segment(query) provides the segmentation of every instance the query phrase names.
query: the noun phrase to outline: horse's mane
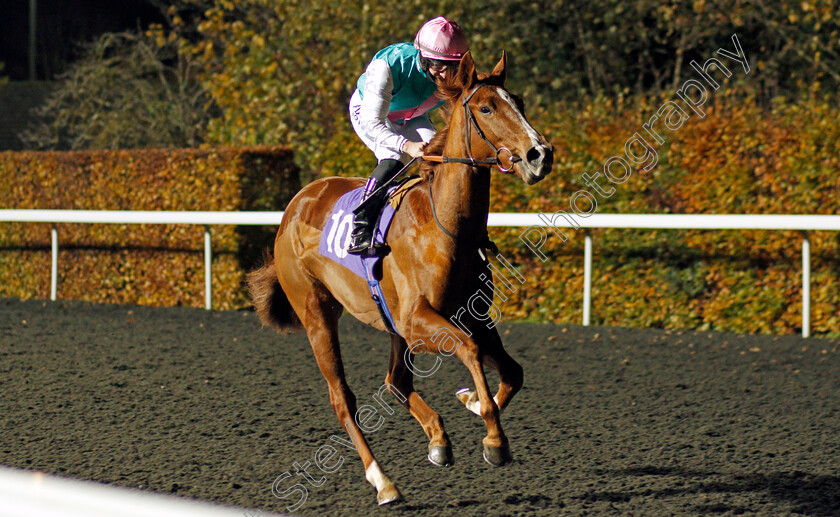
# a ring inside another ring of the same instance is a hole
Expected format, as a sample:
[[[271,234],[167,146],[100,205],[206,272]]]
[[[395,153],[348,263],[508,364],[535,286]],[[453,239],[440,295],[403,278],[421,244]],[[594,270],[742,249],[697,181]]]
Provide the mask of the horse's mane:
[[[445,127],[436,133],[430,141],[424,148],[424,154],[432,156],[441,156],[449,130],[448,122]],[[419,172],[422,178],[426,179],[432,174],[439,163],[424,160],[420,160],[419,168]],[[450,106],[445,107],[448,112],[446,117],[447,123],[451,113]]]
[[[432,156],[439,156],[443,154],[443,150],[450,127],[449,123],[455,103],[459,98],[463,90],[462,86],[456,83],[454,74],[447,78],[447,81],[438,83],[438,87],[435,95],[446,102],[444,109],[446,113],[445,118],[446,122],[446,126],[436,133],[424,149],[424,154]],[[420,161],[419,172],[423,179],[427,179],[441,163],[426,161]],[[489,74],[478,74],[478,83],[487,82]]]

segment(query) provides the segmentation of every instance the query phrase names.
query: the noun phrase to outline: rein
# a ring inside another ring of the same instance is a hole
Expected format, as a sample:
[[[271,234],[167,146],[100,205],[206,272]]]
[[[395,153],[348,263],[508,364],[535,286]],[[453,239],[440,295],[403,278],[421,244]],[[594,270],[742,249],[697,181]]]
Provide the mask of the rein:
[[[512,153],[508,148],[503,146],[498,148],[488,139],[480,127],[476,118],[468,106],[468,102],[478,90],[487,84],[479,84],[472,92],[463,99],[462,104],[467,122],[464,132],[466,147],[468,156],[464,158],[426,155],[422,156],[423,160],[440,163],[457,163],[475,166],[484,165],[497,166],[500,171],[504,173],[510,172],[516,163],[522,161],[520,157]],[[470,140],[470,127],[474,127],[477,133],[495,152],[495,156],[479,160],[475,159],[472,155]],[[429,197],[432,215],[437,225],[443,232],[454,240],[458,240],[456,236],[442,225],[436,214],[432,192],[432,179],[430,176],[428,184]],[[498,251],[494,243],[485,235],[484,240],[480,245],[479,254],[485,259],[481,252],[481,248]],[[504,167],[499,157],[504,150],[510,155],[511,164],[509,168]]]
[[[436,214],[432,192],[432,179],[431,175],[427,183],[428,183],[428,188],[431,211],[434,219],[439,228],[452,239],[457,241],[457,236],[455,235],[442,225]],[[482,249],[489,250],[495,254],[498,254],[498,249],[495,243],[489,238],[489,234],[485,233],[483,240],[479,244],[478,252],[482,260],[486,262],[487,261],[486,256],[482,251]]]
[[[433,217],[438,226],[443,232],[454,240],[457,240],[457,237],[442,225],[442,224],[437,217],[432,194],[432,178],[430,177],[428,181],[428,187],[431,210]]]

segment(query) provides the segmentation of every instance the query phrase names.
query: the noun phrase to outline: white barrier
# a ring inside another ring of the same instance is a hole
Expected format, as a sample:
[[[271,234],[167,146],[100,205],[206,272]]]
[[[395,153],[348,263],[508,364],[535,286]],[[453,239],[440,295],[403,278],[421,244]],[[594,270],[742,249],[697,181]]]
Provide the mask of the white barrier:
[[[594,228],[727,230],[798,230],[803,232],[802,252],[803,280],[802,336],[810,337],[810,245],[806,231],[840,231],[840,216],[828,215],[765,215],[653,214],[594,214],[588,217],[576,217],[580,227],[586,230]],[[279,225],[284,212],[201,212],[54,210],[0,210],[0,222],[30,222],[51,223],[52,256],[51,279],[51,299],[55,301],[57,294],[58,231],[55,225],[61,223],[152,224],[188,224],[205,226],[205,309],[212,309],[211,275],[212,271],[212,253],[210,225]],[[545,214],[527,213],[489,213],[488,226],[553,226],[567,228],[572,227],[563,217],[557,217],[551,222]],[[585,238],[583,324],[590,325],[592,242],[588,230]]]
[[[201,225],[205,226],[204,241],[205,275],[205,308],[209,311],[212,307],[212,243],[210,229],[210,225],[279,225],[284,212],[219,212],[197,211],[187,212],[165,211],[107,211],[85,210],[26,210],[6,209],[0,211],[0,222],[18,222],[49,223],[53,225],[51,231],[51,300],[57,300],[58,265],[58,233],[55,225],[60,223],[81,224],[171,224]]]
[[[68,479],[37,472],[0,467],[0,516],[41,517],[255,517],[280,517],[280,514],[271,514],[256,510],[221,506],[198,501],[98,483]]]

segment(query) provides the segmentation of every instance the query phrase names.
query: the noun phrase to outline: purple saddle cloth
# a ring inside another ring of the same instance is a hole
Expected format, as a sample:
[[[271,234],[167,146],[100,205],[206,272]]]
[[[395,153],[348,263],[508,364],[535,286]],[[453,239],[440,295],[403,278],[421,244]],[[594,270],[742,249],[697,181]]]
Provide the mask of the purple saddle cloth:
[[[351,242],[351,235],[354,224],[353,210],[361,203],[364,187],[360,187],[345,194],[337,201],[323,230],[318,252],[323,256],[332,259],[366,280],[370,280],[365,272],[367,266],[372,271],[375,264],[382,258],[381,256],[365,257],[348,253],[347,250]],[[386,204],[374,233],[375,242],[384,243],[387,232],[395,213],[395,209]]]

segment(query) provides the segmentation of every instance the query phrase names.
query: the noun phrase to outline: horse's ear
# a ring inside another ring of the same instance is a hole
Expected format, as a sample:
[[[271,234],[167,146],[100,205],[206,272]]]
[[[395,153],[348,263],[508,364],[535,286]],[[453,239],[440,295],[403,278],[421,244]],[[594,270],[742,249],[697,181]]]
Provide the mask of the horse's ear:
[[[470,51],[467,51],[461,59],[456,78],[458,84],[463,90],[470,89],[477,81],[477,73],[475,68],[475,64]]]
[[[506,53],[503,49],[501,58],[492,71],[491,76],[496,78],[500,84],[504,83],[506,76]]]

